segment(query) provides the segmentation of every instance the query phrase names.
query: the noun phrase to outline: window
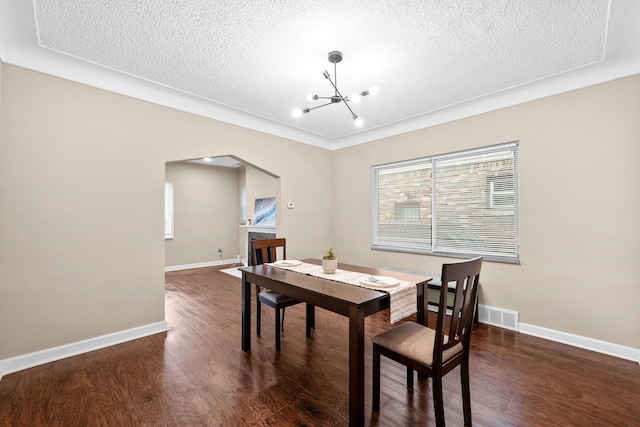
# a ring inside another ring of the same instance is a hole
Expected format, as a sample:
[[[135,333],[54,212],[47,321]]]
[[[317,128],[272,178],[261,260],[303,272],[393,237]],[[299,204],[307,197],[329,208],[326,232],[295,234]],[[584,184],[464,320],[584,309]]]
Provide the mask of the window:
[[[501,176],[489,178],[489,186],[490,208],[494,209],[498,209],[501,207],[512,208],[514,204],[515,190],[514,182],[511,175]]]
[[[385,165],[372,167],[373,204],[372,249],[462,257],[482,255],[487,260],[518,263],[517,207],[518,203],[517,183],[518,177],[517,142]]]
[[[406,201],[395,203],[395,218],[399,221],[403,221],[407,222],[412,221],[416,222],[419,221],[420,215],[420,203],[418,202]]]
[[[240,198],[240,223],[241,225],[245,225],[247,221],[246,206],[246,187],[240,187],[239,200]]]
[[[165,182],[165,223],[164,227],[165,231],[165,239],[169,239],[173,238],[173,186],[171,182]]]

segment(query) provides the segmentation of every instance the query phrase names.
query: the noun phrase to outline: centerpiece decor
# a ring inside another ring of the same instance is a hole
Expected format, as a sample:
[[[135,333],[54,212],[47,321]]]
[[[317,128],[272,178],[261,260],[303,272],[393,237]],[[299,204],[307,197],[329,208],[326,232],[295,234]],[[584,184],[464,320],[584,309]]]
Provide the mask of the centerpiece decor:
[[[322,258],[322,266],[324,274],[334,274],[337,268],[337,263],[336,253],[332,244],[325,255]]]

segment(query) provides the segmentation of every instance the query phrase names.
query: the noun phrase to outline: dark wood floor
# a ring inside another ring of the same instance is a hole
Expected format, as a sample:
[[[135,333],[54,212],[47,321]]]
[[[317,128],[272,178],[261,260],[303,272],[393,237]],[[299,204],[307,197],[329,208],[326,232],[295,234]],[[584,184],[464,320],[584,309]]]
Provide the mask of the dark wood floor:
[[[0,383],[0,426],[347,426],[348,380],[347,319],[318,308],[313,340],[305,338],[304,304],[287,309],[281,354],[274,352],[273,315],[271,308],[263,308],[263,337],[253,336],[252,352],[245,354],[240,350],[240,279],[221,273],[217,267],[166,273],[166,317],[171,331],[51,363],[5,376]],[[471,382],[473,422],[477,426],[640,426],[640,366],[635,363],[485,325],[478,325],[472,337]],[[405,369],[384,358],[380,414],[371,413],[371,336],[389,327],[384,312],[367,318],[366,416],[369,426],[435,425],[429,380],[418,380],[413,391],[405,389]],[[444,378],[445,409],[448,426],[462,425],[462,411],[458,368]]]

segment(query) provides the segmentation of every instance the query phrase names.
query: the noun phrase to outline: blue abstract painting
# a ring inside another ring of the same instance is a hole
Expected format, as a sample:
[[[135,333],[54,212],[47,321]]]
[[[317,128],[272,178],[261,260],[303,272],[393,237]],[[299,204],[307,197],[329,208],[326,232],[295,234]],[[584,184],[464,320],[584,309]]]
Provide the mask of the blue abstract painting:
[[[254,225],[271,226],[276,226],[276,200],[274,196],[269,198],[260,198],[255,200],[254,219]]]

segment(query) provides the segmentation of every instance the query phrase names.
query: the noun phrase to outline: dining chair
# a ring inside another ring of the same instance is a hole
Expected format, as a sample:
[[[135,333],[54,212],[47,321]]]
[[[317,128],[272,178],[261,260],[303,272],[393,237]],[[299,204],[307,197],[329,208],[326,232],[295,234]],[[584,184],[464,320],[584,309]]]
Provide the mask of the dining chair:
[[[284,327],[284,322],[285,308],[300,303],[301,301],[279,293],[255,285],[257,300],[256,325],[257,335],[260,336],[261,332],[261,305],[265,304],[275,309],[275,329],[276,351],[280,351],[281,347],[281,331]],[[252,240],[253,261],[253,265],[257,265],[265,263],[271,263],[277,260],[277,252],[278,248],[282,248],[282,259],[286,259],[286,238],[275,238],[273,239]],[[311,333],[307,331],[307,337]]]
[[[372,408],[375,413],[380,411],[380,365],[381,355],[407,366],[407,388],[413,388],[414,370],[423,376],[432,378],[432,384],[436,426],[445,426],[442,384],[442,377],[460,364],[464,422],[466,426],[472,426],[471,415],[469,378],[469,361],[470,341],[477,296],[482,257],[478,257],[467,261],[443,264],[441,279],[444,286],[456,283],[450,317],[446,313],[448,292],[440,292],[440,301],[435,330],[414,322],[407,322],[373,337],[373,389]]]

